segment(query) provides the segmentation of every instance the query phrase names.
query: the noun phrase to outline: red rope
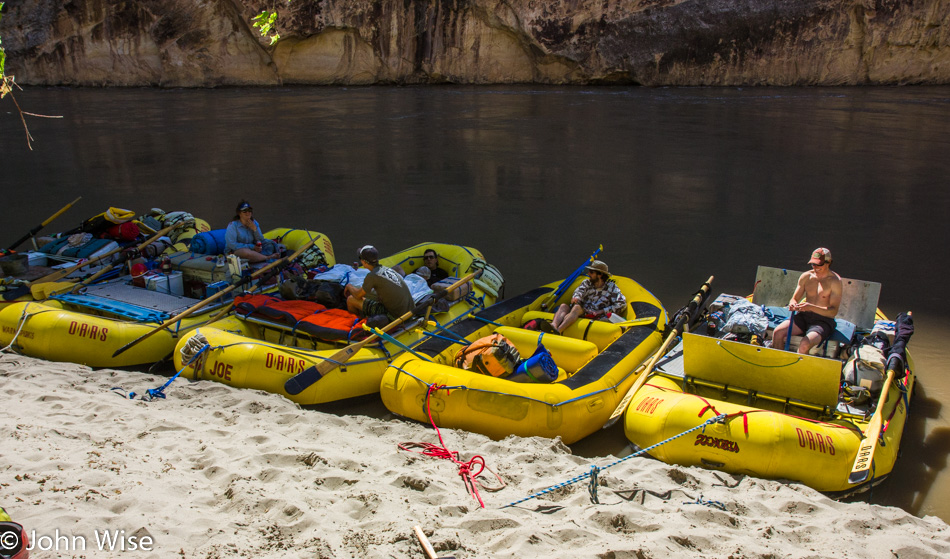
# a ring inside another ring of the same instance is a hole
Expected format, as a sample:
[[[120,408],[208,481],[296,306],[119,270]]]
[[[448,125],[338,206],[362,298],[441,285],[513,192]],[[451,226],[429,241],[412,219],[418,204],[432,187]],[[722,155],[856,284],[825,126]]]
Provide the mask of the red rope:
[[[441,432],[432,417],[429,401],[432,393],[445,388],[447,395],[450,393],[447,386],[434,384],[428,386],[426,397],[425,407],[429,420],[436,432],[441,446],[430,443],[402,443],[398,445],[400,449],[410,452],[416,452],[434,458],[450,460],[459,466],[459,473],[467,490],[479,503],[482,508],[486,507],[479,494],[477,476],[487,469],[484,458],[477,454],[467,462],[460,461],[458,451],[450,451],[445,444]],[[495,474],[499,481],[504,483],[499,476]],[[412,450],[420,447],[421,451]]]

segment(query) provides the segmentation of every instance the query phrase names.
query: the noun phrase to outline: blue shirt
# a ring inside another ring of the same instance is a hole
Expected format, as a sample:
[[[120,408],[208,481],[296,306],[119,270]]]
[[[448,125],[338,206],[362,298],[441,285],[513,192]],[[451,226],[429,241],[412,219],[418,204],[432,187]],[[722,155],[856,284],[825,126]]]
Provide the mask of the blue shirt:
[[[232,220],[229,224],[226,230],[226,251],[233,251],[242,248],[247,248],[254,249],[257,242],[263,242],[264,239],[260,232],[260,227],[256,219],[254,222],[257,227],[256,231],[252,231],[242,224],[240,220]]]

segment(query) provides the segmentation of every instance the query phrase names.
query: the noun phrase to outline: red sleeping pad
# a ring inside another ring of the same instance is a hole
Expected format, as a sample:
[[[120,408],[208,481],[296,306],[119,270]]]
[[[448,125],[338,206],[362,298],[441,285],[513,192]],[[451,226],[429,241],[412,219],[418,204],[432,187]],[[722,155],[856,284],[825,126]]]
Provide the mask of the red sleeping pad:
[[[343,309],[328,309],[322,305],[311,301],[299,300],[284,300],[274,296],[257,294],[258,295],[243,295],[235,298],[235,307],[238,313],[243,316],[254,315],[324,340],[357,340],[367,337],[367,332],[361,327],[366,321]]]

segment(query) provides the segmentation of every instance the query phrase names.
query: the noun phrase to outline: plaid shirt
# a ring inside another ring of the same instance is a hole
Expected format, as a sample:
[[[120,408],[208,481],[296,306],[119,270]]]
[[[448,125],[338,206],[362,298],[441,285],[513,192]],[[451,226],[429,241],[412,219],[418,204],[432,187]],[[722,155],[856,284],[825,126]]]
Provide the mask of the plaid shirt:
[[[586,314],[590,314],[600,311],[605,310],[613,313],[617,313],[623,310],[626,304],[626,299],[615,282],[608,279],[602,288],[595,288],[589,278],[584,280],[581,284],[575,291],[571,299],[578,299]]]

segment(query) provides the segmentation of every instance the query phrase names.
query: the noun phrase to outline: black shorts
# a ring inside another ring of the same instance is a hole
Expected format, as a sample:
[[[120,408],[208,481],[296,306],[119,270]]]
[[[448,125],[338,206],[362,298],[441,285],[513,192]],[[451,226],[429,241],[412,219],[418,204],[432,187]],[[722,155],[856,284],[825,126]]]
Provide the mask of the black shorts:
[[[809,311],[802,311],[796,313],[794,317],[794,325],[799,327],[803,331],[805,335],[813,331],[818,333],[821,337],[819,344],[832,336],[836,329],[836,324],[834,319]]]

